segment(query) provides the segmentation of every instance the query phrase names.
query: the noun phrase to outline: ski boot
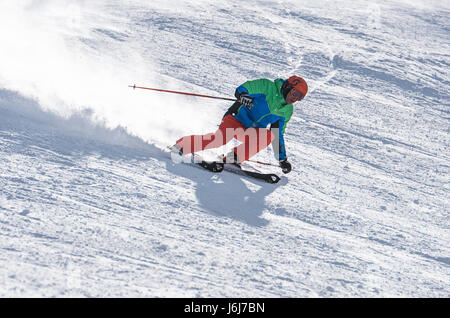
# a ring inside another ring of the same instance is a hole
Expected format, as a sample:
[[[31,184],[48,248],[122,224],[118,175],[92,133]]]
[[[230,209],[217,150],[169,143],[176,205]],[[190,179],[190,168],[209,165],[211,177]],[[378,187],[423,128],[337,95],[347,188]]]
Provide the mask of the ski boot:
[[[224,169],[224,164],[223,162],[211,161],[213,162],[206,161],[202,161],[197,163],[195,163],[206,169],[212,172],[214,172],[218,173],[223,171]]]
[[[178,144],[174,144],[174,145],[169,147],[167,148],[171,151],[170,152],[176,155],[183,156],[183,150]]]
[[[230,164],[240,169],[241,169],[241,165],[236,153],[234,151],[230,151],[229,153],[225,155],[223,153],[220,158],[223,163],[226,164]]]

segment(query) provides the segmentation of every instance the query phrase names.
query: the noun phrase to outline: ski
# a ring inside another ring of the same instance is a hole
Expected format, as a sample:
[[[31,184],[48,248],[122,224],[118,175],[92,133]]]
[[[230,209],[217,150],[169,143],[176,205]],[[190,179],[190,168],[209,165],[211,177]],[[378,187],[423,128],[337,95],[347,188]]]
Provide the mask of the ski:
[[[279,182],[281,180],[279,176],[275,174],[271,173],[264,173],[241,168],[233,164],[225,164],[224,166],[224,170],[233,173],[240,175],[249,177],[264,181],[268,183],[274,184]]]
[[[200,155],[196,154],[190,154],[190,161],[182,161],[183,163],[197,167],[200,167],[207,170],[215,173],[219,173],[224,170],[228,172],[243,176],[252,178],[273,184],[277,183],[281,180],[279,176],[275,174],[271,173],[263,173],[254,169],[254,171],[239,166],[234,164],[225,163],[214,161],[207,161],[203,159]],[[170,150],[170,147],[167,148]]]

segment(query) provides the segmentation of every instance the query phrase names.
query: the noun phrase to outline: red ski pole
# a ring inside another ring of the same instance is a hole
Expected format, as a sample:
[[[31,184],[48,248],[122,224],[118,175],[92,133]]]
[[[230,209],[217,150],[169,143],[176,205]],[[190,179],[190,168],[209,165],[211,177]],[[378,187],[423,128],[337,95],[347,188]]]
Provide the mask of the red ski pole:
[[[270,166],[278,167],[280,166],[271,163],[261,162],[262,161],[250,160],[251,159],[247,160],[247,161],[263,165]]]
[[[209,98],[226,100],[231,101],[236,101],[236,99],[227,98],[223,97],[219,97],[206,95],[198,94],[183,92],[167,90],[154,88],[142,87],[137,86],[134,84],[133,86],[129,85],[128,87],[130,87],[134,89],[143,89],[155,91],[171,93],[192,96]]]

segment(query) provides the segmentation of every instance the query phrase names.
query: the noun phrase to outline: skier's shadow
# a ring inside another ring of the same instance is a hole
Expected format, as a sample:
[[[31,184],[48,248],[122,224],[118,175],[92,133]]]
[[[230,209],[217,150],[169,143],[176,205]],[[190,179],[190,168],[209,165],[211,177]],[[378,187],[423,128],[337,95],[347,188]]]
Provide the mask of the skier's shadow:
[[[258,180],[246,179],[251,183],[255,184],[256,190],[250,190],[243,181],[245,177],[230,173],[225,171],[217,174],[181,164],[170,162],[167,165],[167,170],[176,174],[190,179],[196,183],[196,196],[200,205],[209,213],[229,217],[246,223],[249,225],[259,227],[267,225],[268,221],[260,216],[266,208],[267,209],[265,198],[275,190],[279,186],[287,183],[287,179],[283,178],[278,184],[268,184]]]

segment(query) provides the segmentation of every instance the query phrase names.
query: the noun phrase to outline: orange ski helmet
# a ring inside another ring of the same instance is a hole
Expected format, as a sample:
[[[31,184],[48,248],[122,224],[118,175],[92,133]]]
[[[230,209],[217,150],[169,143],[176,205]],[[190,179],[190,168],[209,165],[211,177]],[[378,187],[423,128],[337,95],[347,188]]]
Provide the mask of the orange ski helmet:
[[[298,76],[290,76],[284,83],[282,87],[282,94],[285,99],[287,95],[292,88],[294,88],[298,91],[305,97],[308,91],[308,86],[305,80],[302,78]]]

